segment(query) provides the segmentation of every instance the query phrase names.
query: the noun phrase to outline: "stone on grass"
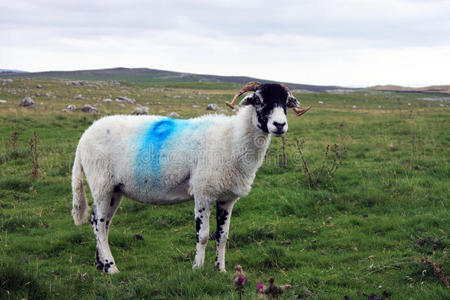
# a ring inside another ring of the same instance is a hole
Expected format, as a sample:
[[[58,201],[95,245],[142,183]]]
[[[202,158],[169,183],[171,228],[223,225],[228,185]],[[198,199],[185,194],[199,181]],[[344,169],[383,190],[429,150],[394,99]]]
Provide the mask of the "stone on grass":
[[[91,113],[97,114],[100,112],[97,109],[88,104],[85,104],[81,109],[82,112]]]
[[[81,94],[79,94],[75,96],[74,99],[79,100],[85,100],[84,96]]]
[[[129,98],[122,96],[117,96],[115,99],[115,101],[120,102],[126,102],[132,104],[136,104],[136,100],[134,99]]]
[[[214,104],[208,104],[206,110],[217,111],[218,109],[218,105],[213,103]]]
[[[66,112],[71,112],[76,110],[76,106],[71,104],[69,105],[64,109],[61,111]]]
[[[7,103],[7,100],[4,100],[0,99],[0,103]]]
[[[18,105],[21,107],[25,107],[30,106],[34,107],[35,106],[35,102],[33,101],[31,97],[27,97],[22,100],[22,102]]]
[[[41,83],[40,85],[39,83],[36,87],[36,88],[41,89],[42,87]]]
[[[105,98],[104,100],[103,98],[103,102],[111,102],[113,101],[109,98]]]
[[[136,107],[132,113],[132,115],[147,115],[148,113],[148,107],[143,106],[140,106]]]
[[[168,115],[167,113],[167,117],[172,118],[179,118],[180,116],[178,113],[174,112],[170,112]]]

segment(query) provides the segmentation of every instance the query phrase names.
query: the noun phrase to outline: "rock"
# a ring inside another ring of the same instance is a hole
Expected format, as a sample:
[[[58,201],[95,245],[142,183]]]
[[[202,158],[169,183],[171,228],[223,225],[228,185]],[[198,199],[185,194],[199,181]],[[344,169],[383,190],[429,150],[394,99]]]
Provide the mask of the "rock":
[[[2,85],[5,85],[9,83],[12,83],[14,81],[11,79],[5,79],[2,81]]]
[[[47,93],[49,92],[45,93],[46,98],[47,97],[51,97],[52,96],[51,93]]]
[[[42,85],[38,84],[36,87],[36,88],[41,89],[42,87]]]
[[[196,104],[192,105],[193,108],[199,108],[200,106]]]
[[[136,104],[136,100],[135,99],[131,99],[123,96],[119,96],[115,98],[115,101],[120,102],[126,102],[132,104]]]
[[[75,96],[74,99],[79,100],[85,100],[85,99],[82,94],[79,94]]]
[[[136,107],[132,113],[132,115],[147,115],[148,113],[148,107],[143,106],[140,106]]]
[[[125,107],[125,104],[121,103],[119,103],[120,108],[121,107]]]
[[[210,110],[214,111],[218,110],[218,105],[216,104],[208,104],[206,110]]]
[[[118,86],[120,86],[120,82],[118,81],[117,81],[114,80],[110,81],[110,86],[120,87]]]
[[[324,104],[324,102],[322,101],[318,101],[318,104]]]
[[[35,106],[35,102],[29,97],[27,97],[22,100],[22,102],[18,105],[21,107],[31,106],[33,107]]]
[[[81,109],[82,112],[93,113],[97,114],[100,112],[97,109],[88,104],[85,104]]]
[[[174,95],[173,98],[174,99],[179,99],[182,97],[178,95]]]
[[[7,103],[7,100],[1,100],[0,98],[0,103]]]
[[[113,101],[109,98],[105,98],[104,100],[103,98],[103,102],[111,102]]]
[[[76,106],[71,104],[69,105],[64,109],[61,111],[66,112],[71,112],[76,110]]]
[[[355,109],[358,107],[355,105],[353,105],[352,108]]]
[[[172,118],[179,118],[180,116],[178,113],[174,112],[170,112],[168,115],[167,113],[167,117]]]

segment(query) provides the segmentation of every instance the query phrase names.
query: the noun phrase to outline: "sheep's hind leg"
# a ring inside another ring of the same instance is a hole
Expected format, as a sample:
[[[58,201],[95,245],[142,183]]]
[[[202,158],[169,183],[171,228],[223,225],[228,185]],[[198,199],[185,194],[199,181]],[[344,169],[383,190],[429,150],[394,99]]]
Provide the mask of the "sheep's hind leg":
[[[112,219],[122,199],[122,194],[117,186],[115,187],[113,192],[107,193],[103,195],[94,196],[94,202],[93,211],[91,219],[91,224],[93,228],[97,243],[96,248],[96,268],[106,273],[113,274],[119,272],[111,253],[108,241],[108,234]]]
[[[209,228],[210,208],[210,204],[205,201],[199,201],[195,198],[195,213],[196,235],[196,253],[194,262],[193,269],[197,269],[202,267],[204,263],[206,247],[209,239]]]
[[[236,200],[226,202],[217,202],[217,206],[216,217],[217,221],[216,240],[217,240],[216,245],[216,255],[215,268],[222,272],[226,272],[225,265],[225,256],[226,242],[227,242],[231,216],[232,210]]]

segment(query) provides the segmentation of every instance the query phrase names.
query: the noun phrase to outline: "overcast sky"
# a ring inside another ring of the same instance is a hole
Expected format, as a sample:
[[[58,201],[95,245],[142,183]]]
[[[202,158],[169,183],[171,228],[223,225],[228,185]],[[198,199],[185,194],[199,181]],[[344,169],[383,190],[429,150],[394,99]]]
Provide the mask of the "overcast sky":
[[[378,84],[397,84],[413,86],[436,84],[450,84],[450,1],[418,0],[321,0],[273,1],[223,0],[174,1],[114,0],[105,1],[85,0],[0,0],[0,68],[33,71],[90,69],[117,67],[145,67],[186,72],[225,75],[245,75],[280,81],[311,84],[334,84],[348,86],[366,86]]]

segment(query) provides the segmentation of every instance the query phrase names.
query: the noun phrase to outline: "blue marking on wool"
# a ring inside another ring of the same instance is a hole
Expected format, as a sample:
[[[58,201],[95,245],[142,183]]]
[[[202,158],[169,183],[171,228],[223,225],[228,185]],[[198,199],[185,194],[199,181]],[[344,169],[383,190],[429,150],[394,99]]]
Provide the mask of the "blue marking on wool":
[[[161,164],[163,156],[171,151],[167,148],[170,141],[175,138],[180,138],[182,139],[189,138],[189,133],[185,136],[182,135],[183,132],[195,130],[201,127],[207,128],[210,121],[200,122],[194,122],[187,120],[180,120],[169,118],[163,118],[145,125],[144,133],[138,137],[139,148],[136,159],[135,173],[137,185],[138,187],[147,191],[155,189],[158,190],[162,188],[161,175]]]

